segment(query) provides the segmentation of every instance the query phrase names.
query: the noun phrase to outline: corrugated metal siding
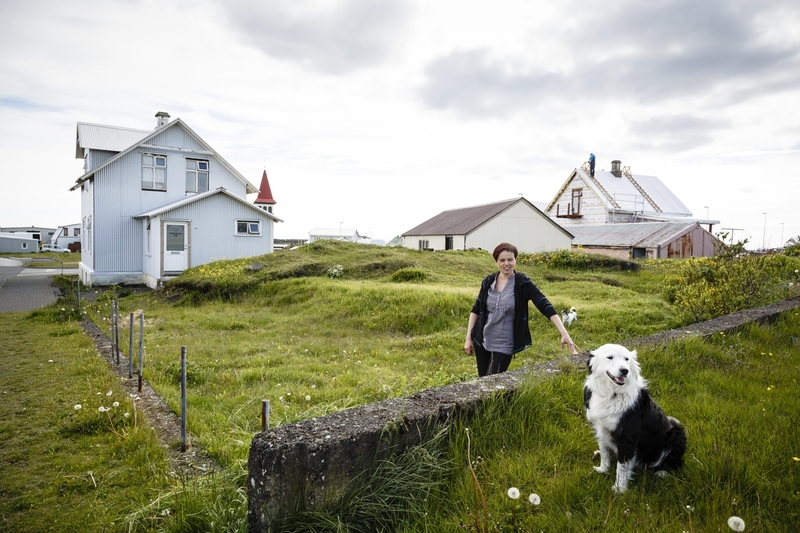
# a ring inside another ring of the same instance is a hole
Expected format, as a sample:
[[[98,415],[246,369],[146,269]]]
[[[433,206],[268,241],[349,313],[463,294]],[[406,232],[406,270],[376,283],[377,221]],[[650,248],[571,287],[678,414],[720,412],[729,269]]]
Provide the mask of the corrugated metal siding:
[[[176,209],[163,214],[161,220],[190,221],[190,266],[196,266],[218,260],[248,257],[272,252],[274,232],[274,222],[265,215],[222,194],[217,194],[205,199]],[[237,219],[261,221],[262,235],[257,237],[235,236],[235,223]]]

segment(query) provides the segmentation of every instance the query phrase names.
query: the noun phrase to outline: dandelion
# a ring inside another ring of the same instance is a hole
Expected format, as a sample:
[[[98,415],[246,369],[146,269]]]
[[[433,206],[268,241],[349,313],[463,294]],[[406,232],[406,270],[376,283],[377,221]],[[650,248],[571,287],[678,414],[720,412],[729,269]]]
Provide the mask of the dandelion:
[[[115,401],[116,402],[113,402],[112,406],[115,408],[119,407],[119,402]]]
[[[800,457],[793,457],[793,460],[796,461],[800,462]]]
[[[520,494],[519,489],[515,487],[512,487],[508,489],[507,493],[508,497],[515,500],[519,498]]]
[[[98,409],[99,413],[107,412],[105,411],[110,410],[110,408],[107,409],[106,407],[102,406],[98,407]]]
[[[728,519],[727,523],[730,529],[737,532],[741,532],[745,530],[745,523],[742,518],[736,516],[732,516]]]
[[[65,312],[65,308],[61,308],[62,313],[64,310]]]
[[[539,495],[532,492],[529,496],[529,501],[531,505],[537,506],[541,503],[541,499]]]
[[[310,401],[311,399],[310,395],[306,395],[305,398],[306,401]]]
[[[128,418],[130,417],[130,413],[129,412],[125,412],[123,416],[125,417],[123,418]]]
[[[110,391],[106,392],[106,396],[108,396],[108,397],[112,396],[113,392],[112,390],[108,390]]]
[[[76,404],[74,407],[75,410],[77,411],[81,409],[82,409],[82,405],[80,404]]]
[[[55,362],[51,359],[47,361],[50,363],[52,363]]]

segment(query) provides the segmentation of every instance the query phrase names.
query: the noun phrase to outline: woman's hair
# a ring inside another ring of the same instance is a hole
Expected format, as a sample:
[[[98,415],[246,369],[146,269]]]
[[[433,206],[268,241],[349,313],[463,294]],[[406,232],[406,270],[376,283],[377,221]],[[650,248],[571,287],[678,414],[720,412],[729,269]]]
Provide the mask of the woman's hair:
[[[494,249],[493,254],[494,260],[497,261],[498,257],[501,252],[506,251],[513,253],[515,260],[518,254],[518,249],[513,245],[505,242],[500,244]]]

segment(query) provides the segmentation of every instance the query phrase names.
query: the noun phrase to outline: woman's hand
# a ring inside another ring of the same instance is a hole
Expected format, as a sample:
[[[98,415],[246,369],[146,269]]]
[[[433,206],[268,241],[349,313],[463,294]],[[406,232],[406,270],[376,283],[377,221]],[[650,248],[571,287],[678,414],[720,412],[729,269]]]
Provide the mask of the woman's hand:
[[[473,340],[469,337],[468,337],[465,342],[464,349],[467,355],[472,355],[474,352],[474,345]]]
[[[578,354],[578,348],[568,333],[564,332],[561,339],[561,346],[563,351],[564,346],[568,346],[572,354]]]

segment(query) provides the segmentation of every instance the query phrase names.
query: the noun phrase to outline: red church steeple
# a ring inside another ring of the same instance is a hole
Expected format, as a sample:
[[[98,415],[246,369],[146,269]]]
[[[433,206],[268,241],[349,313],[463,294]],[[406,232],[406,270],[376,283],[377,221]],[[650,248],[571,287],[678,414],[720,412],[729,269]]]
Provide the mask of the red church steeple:
[[[257,206],[269,212],[272,212],[272,205],[276,204],[276,202],[273,198],[266,171],[264,170],[261,181],[260,190],[259,194],[254,203]]]

